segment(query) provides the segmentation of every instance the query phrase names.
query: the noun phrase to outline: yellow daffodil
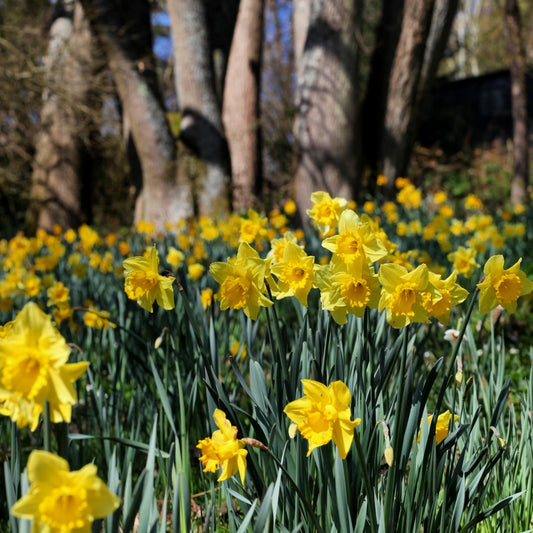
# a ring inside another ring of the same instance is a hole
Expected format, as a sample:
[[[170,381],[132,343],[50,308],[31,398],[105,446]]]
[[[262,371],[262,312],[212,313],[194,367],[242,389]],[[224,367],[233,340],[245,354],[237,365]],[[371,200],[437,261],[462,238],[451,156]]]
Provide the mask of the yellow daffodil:
[[[518,298],[533,291],[533,284],[520,269],[521,259],[508,269],[504,269],[504,259],[503,255],[494,255],[488,259],[484,267],[485,279],[476,286],[480,289],[480,295],[479,308],[481,313],[488,313],[500,304],[503,307],[510,313],[515,312]]]
[[[297,244],[297,239],[295,235],[290,230],[283,234],[284,237],[272,239],[270,243],[270,249],[266,257],[271,257],[274,263],[282,261],[285,248],[288,242],[292,242]]]
[[[354,429],[360,424],[360,419],[352,420],[350,408],[351,400],[351,394],[347,386],[341,381],[336,381],[327,386],[319,382],[308,379],[302,380],[304,397],[288,403],[284,410],[285,414],[296,424],[297,428],[309,444],[308,457],[315,448],[326,444],[332,440],[336,445],[341,459],[345,458],[350,450],[354,436]]]
[[[219,429],[214,432],[211,437],[199,441],[197,446],[201,451],[202,455],[199,460],[204,464],[204,471],[215,472],[221,467],[222,471],[218,481],[222,481],[231,478],[238,470],[243,486],[245,478],[247,451],[244,449],[245,445],[244,441],[237,439],[238,429],[227,420],[226,415],[223,411],[216,409],[213,415],[215,423]]]
[[[227,263],[221,262],[213,262],[210,267],[210,272],[214,279],[221,285],[215,297],[220,303],[221,309],[242,309],[247,316],[254,320],[257,319],[260,306],[267,307],[272,305],[272,301],[265,296],[266,289],[265,278],[270,275],[268,262],[260,258],[257,252],[246,243],[240,243],[236,258],[229,258]]]
[[[379,261],[385,257],[388,253],[382,241],[376,237],[369,223],[362,221],[354,211],[347,209],[341,214],[338,227],[338,234],[334,236],[327,238],[322,242],[322,246],[333,253],[343,262],[348,265],[359,263],[370,263]]]
[[[482,208],[482,201],[475,194],[471,193],[466,196],[464,203],[466,209],[473,209],[478,210]]]
[[[424,294],[428,289],[428,269],[424,263],[409,273],[406,268],[397,264],[388,263],[381,265],[378,276],[382,286],[382,291],[378,307],[380,311],[386,309],[388,323],[395,328],[400,328],[412,322],[428,322],[429,316],[423,305]]]
[[[463,246],[459,246],[456,251],[452,252],[447,255],[448,260],[452,261],[454,270],[468,278],[473,274],[476,268],[480,266],[476,261],[477,251],[473,248],[464,248]]]
[[[331,230],[336,230],[342,212],[348,207],[348,201],[342,198],[331,198],[329,193],[322,191],[315,191],[311,196],[312,208],[306,211],[313,224],[323,236]]]
[[[51,418],[52,422],[71,421],[71,406],[77,403],[77,394],[72,384],[85,372],[90,363],[84,362],[66,364],[71,351],[64,339],[52,323],[50,317],[41,311],[37,304],[29,302],[13,321],[8,335],[0,342],[0,413],[8,416],[22,428],[30,424],[32,431],[37,428],[40,413],[44,411],[44,402],[49,402],[51,410]]]
[[[450,423],[452,419],[452,413],[448,410],[438,415],[436,423],[435,432],[435,440],[438,445],[448,436],[450,427]],[[433,418],[433,414],[427,416],[427,424],[430,425]],[[457,422],[459,419],[459,415],[453,415],[453,422]],[[419,431],[417,441],[420,442],[420,433]]]
[[[420,190],[410,183],[401,188],[401,190],[397,194],[397,200],[399,204],[403,205],[406,209],[411,210],[420,207],[422,198],[422,194]]]
[[[321,293],[321,301],[323,309],[331,312],[333,319],[339,324],[347,324],[347,314],[352,313],[359,317],[363,316],[366,308],[378,308],[380,296],[380,285],[377,274],[374,273],[373,268],[365,264],[347,266],[333,256],[330,264],[317,271],[317,285]]]
[[[255,210],[251,209],[247,212],[247,217],[241,218],[240,233],[240,242],[250,243],[264,239],[266,235],[266,225],[268,221],[265,217],[261,217]]]
[[[428,291],[424,293],[423,301],[423,305],[428,314],[434,317],[444,325],[448,324],[450,316],[451,307],[461,303],[468,297],[468,291],[456,283],[457,273],[455,270],[448,278],[442,280],[440,275],[433,272],[429,272],[429,283],[437,290],[432,292]]]
[[[278,279],[277,284],[272,288],[272,292],[275,297],[279,299],[292,296],[296,297],[302,305],[307,306],[307,301],[308,295],[315,282],[315,265],[313,256],[308,256],[303,248],[293,242],[289,241],[285,246],[282,260],[272,265],[271,271]]]
[[[69,302],[69,289],[61,282],[55,282],[47,291],[48,300],[47,304],[48,306],[62,304]]]
[[[79,234],[82,249],[83,253],[88,255],[94,246],[99,243],[100,239],[99,234],[87,225],[85,224],[78,229],[78,236]]]
[[[187,270],[187,274],[190,279],[194,280],[198,280],[201,278],[205,271],[205,267],[203,264],[199,263],[193,263],[188,265]]]
[[[387,184],[388,181],[386,176],[382,174],[380,174],[377,176],[376,183],[378,187],[381,187]]]
[[[90,532],[93,519],[103,518],[118,508],[120,501],[97,475],[97,467],[93,464],[89,464],[76,471],[70,471],[67,461],[49,452],[34,450],[29,456],[27,465],[28,479],[31,484],[28,493],[15,503],[10,512],[15,516],[33,521],[32,531],[51,533]]]
[[[297,210],[297,206],[294,200],[290,199],[288,200],[287,200],[283,206],[283,209],[285,213],[289,216],[294,216]]]
[[[202,290],[200,296],[202,306],[204,310],[211,306],[213,294],[213,290],[209,287]]]
[[[123,262],[125,273],[125,291],[129,299],[136,300],[141,307],[149,312],[153,312],[153,304],[155,300],[159,306],[167,310],[173,309],[175,305],[174,303],[173,278],[163,276],[159,274],[159,258],[155,244],[149,251],[149,257],[138,256],[127,259]]]
[[[179,250],[171,246],[168,250],[166,258],[167,263],[172,266],[175,272],[181,265],[185,259],[185,255]]]
[[[97,309],[93,304],[86,306],[88,309],[84,315],[84,323],[87,327],[94,328],[102,330],[106,330],[110,327],[114,329],[117,325],[109,320],[110,313],[106,311]]]

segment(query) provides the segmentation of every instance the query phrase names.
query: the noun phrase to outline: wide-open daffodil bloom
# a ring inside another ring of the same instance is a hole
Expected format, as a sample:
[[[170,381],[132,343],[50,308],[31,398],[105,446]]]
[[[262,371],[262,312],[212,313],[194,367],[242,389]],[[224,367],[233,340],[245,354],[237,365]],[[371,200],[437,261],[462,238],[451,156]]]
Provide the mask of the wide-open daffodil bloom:
[[[343,262],[348,265],[356,263],[371,263],[379,261],[389,254],[382,241],[376,237],[369,223],[361,221],[360,217],[353,211],[348,209],[343,211],[340,217],[337,235],[327,238],[322,242],[322,246],[333,253]]]
[[[504,259],[503,255],[494,255],[488,259],[484,267],[484,272],[485,276],[484,280],[477,285],[480,291],[479,309],[481,313],[488,313],[499,305],[511,313],[515,312],[518,298],[533,291],[533,284],[520,269],[521,259],[508,269],[504,269]]]
[[[341,459],[345,458],[350,450],[354,436],[354,429],[360,424],[361,419],[351,420],[350,408],[351,400],[351,394],[347,386],[341,381],[336,381],[327,386],[314,380],[302,379],[304,397],[288,403],[284,410],[285,414],[296,424],[297,428],[309,444],[308,457],[315,448],[326,444],[332,440],[336,445]]]
[[[479,265],[476,260],[477,251],[473,248],[466,248],[459,246],[456,251],[452,252],[447,255],[448,259],[453,262],[453,267],[458,273],[463,275],[469,279]]]
[[[227,420],[226,415],[222,410],[216,409],[213,415],[215,423],[219,429],[214,432],[211,437],[199,441],[197,446],[202,452],[200,459],[204,465],[204,471],[215,472],[221,467],[222,471],[218,481],[222,481],[231,478],[238,470],[243,486],[245,478],[247,452],[244,448],[246,444],[241,440],[237,439],[238,429]]]
[[[423,305],[428,314],[434,317],[442,324],[447,325],[449,321],[451,307],[461,303],[468,297],[468,291],[456,283],[457,273],[455,270],[448,278],[442,280],[440,275],[432,272],[428,272],[429,278],[429,283],[437,290],[424,293]]]
[[[415,270],[408,272],[406,268],[397,264],[388,263],[381,265],[378,276],[382,286],[382,291],[378,307],[380,311],[386,309],[388,323],[395,328],[400,328],[412,322],[428,322],[429,316],[423,305],[425,292],[434,289],[428,282],[429,278],[427,265],[423,264],[418,266]]]
[[[155,300],[158,305],[164,309],[169,310],[175,308],[173,285],[174,278],[163,276],[159,274],[159,258],[155,244],[149,251],[148,257],[138,256],[126,259],[123,263],[125,271],[125,291],[129,299],[136,300],[141,307],[149,312],[153,312],[153,304]]]
[[[279,299],[292,296],[296,297],[302,305],[307,306],[307,301],[308,295],[315,282],[315,265],[313,256],[308,256],[303,248],[294,242],[288,241],[285,246],[282,260],[276,263],[271,266],[271,271],[278,279],[277,284],[271,289],[274,296]]]
[[[320,268],[316,273],[318,289],[320,288],[322,308],[330,312],[334,320],[339,324],[347,324],[347,314],[352,313],[359,317],[363,316],[366,308],[377,308],[379,303],[381,289],[377,274],[375,274],[373,268],[366,264],[361,263],[348,266],[343,263],[334,256],[329,265]]]
[[[322,191],[316,191],[311,194],[311,201],[313,205],[311,209],[307,210],[308,215],[315,226],[322,235],[328,234],[329,230],[336,229],[342,212],[348,207],[348,203],[346,199],[340,198],[331,198],[329,193]]]
[[[452,413],[448,410],[438,415],[435,428],[435,440],[438,445],[448,436],[450,427],[450,423],[452,419]],[[433,418],[433,414],[429,414],[427,418],[427,424],[430,425]],[[459,415],[453,415],[453,422],[457,422],[459,419]],[[420,431],[418,435],[417,441],[420,442]]]
[[[92,522],[98,518],[103,518],[118,508],[120,501],[97,475],[97,467],[93,464],[89,464],[77,471],[70,471],[69,465],[64,459],[46,451],[34,450],[29,457],[27,467],[29,480],[31,484],[28,493],[15,503],[11,510],[12,515],[33,521],[32,532],[53,533],[90,533]]]
[[[272,305],[272,301],[265,296],[266,289],[265,278],[270,275],[270,259],[266,261],[260,258],[257,252],[246,243],[239,244],[237,256],[233,258],[229,258],[227,263],[221,262],[213,262],[210,267],[210,273],[220,286],[215,298],[220,301],[220,306],[222,310],[230,308],[235,309],[242,309],[247,316],[254,320],[257,319],[260,306],[268,307]]]
[[[47,315],[33,302],[29,302],[17,316],[13,322],[6,337],[0,342],[0,413],[10,417],[20,427],[30,426],[33,431],[37,428],[40,413],[44,412],[44,402],[49,402],[52,422],[71,421],[71,406],[77,403],[77,394],[72,384],[85,372],[90,363],[86,362],[66,364],[71,350],[59,332],[52,324],[51,317]]]

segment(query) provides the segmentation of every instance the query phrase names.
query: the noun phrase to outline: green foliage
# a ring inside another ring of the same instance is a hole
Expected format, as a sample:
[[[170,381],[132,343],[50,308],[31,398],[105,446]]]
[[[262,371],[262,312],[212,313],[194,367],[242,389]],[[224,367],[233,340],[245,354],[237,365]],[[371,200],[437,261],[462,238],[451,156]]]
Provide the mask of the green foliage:
[[[307,308],[294,299],[276,300],[273,307],[262,309],[256,322],[233,310],[222,311],[216,303],[204,309],[200,291],[217,286],[208,275],[193,281],[183,266],[176,268],[176,309],[167,312],[156,307],[151,315],[125,296],[121,277],[89,266],[86,276],[76,277],[69,261],[80,249],[80,242],[64,242],[66,249],[54,271],[55,278],[67,281],[75,311],[72,321],[59,324],[62,334],[74,346],[71,361],[88,359],[92,363],[86,376],[77,383],[79,401],[70,424],[52,425],[51,448],[68,458],[72,470],[94,461],[100,475],[121,500],[121,507],[113,514],[95,523],[95,530],[113,532],[120,530],[159,531],[437,531],[525,531],[530,527],[533,439],[533,385],[531,332],[527,325],[531,302],[525,299],[512,319],[505,314],[484,316],[477,311],[478,293],[473,279],[460,280],[471,293],[465,305],[453,310],[449,327],[459,329],[455,343],[444,339],[444,329],[439,323],[412,324],[398,331],[388,325],[385,313],[367,309],[362,319],[350,314],[346,325],[338,325],[322,307],[316,291],[311,293]],[[343,461],[331,441],[308,455],[309,443],[300,435],[289,437],[290,421],[283,411],[287,404],[303,396],[301,380],[307,378],[328,384],[340,379],[350,388],[352,418],[361,418],[350,452]],[[29,487],[24,471],[29,451],[43,446],[45,424],[33,432],[15,427],[5,416],[0,421],[0,440],[4,477],[0,524],[14,532],[27,531],[27,523],[9,516],[8,509]],[[218,484],[218,473],[203,472],[197,442],[216,431],[212,416],[216,408],[223,410],[241,438],[255,439],[267,448],[249,446],[244,487],[236,475]],[[446,264],[446,242],[454,250],[466,236],[449,234],[447,241],[440,244],[417,231],[400,236],[398,262],[410,250],[427,250],[435,267]],[[429,197],[419,210],[398,206],[399,222],[390,222],[381,207],[374,207],[391,239],[401,223],[418,222],[423,228],[435,223],[435,209]],[[99,330],[82,324],[87,296],[101,309],[109,310],[116,327]],[[224,261],[235,249],[220,239],[205,242],[207,258]],[[437,415],[448,410],[459,417],[442,441],[436,442]],[[504,243],[506,257],[527,256],[527,239],[508,238]],[[140,255],[151,240],[145,233],[123,235],[134,255]],[[156,240],[163,268],[174,268],[165,262],[166,252],[180,240],[170,232]],[[324,254],[318,234],[309,232],[306,238],[308,252],[318,257]],[[100,244],[92,252],[110,249],[118,266],[123,259],[116,245]],[[19,293],[13,302],[20,309],[27,297]],[[13,318],[16,311],[3,311],[2,324]],[[33,297],[46,308],[45,293]],[[495,251],[490,243],[478,260]],[[199,231],[187,228],[185,233],[198,235]],[[492,221],[503,231],[503,221]],[[89,253],[80,260],[89,265]]]

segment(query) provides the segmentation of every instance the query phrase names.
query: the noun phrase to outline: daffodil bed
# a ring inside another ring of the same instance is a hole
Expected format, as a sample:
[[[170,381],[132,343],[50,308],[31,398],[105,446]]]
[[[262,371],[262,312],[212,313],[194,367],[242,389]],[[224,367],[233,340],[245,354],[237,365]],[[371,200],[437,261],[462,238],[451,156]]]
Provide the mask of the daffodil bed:
[[[458,200],[441,191],[424,195],[408,179],[398,179],[396,202],[368,201],[361,206],[319,191],[312,194],[306,231],[293,227],[294,202],[266,215],[253,211],[216,222],[207,218],[170,225],[161,234],[145,221],[132,232],[101,234],[89,227],[28,237],[21,234],[0,243],[0,448],[4,480],[0,485],[0,523],[6,531],[72,532],[81,531],[350,531],[524,531],[532,528],[533,384],[530,317],[531,307],[531,213],[520,207],[490,216],[474,194]]]

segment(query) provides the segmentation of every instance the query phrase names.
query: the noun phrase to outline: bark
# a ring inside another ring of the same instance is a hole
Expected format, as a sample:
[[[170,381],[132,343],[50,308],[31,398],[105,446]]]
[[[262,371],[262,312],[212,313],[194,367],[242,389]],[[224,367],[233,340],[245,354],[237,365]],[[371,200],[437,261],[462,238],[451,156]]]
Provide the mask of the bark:
[[[293,28],[294,58],[297,67],[302,64],[301,59],[303,55],[307,33],[309,27],[310,17],[311,0],[293,0],[293,10],[292,12]]]
[[[459,0],[435,0],[435,4],[425,51],[417,96],[417,102],[423,103],[434,82],[438,69],[440,61],[443,56],[459,6]]]
[[[402,24],[402,29],[396,50],[394,61],[391,73],[384,125],[384,132],[380,145],[380,158],[382,166],[382,173],[389,178],[389,187],[391,187],[394,179],[407,171],[408,157],[410,143],[409,134],[410,123],[413,116],[429,30],[431,22],[434,4],[434,0],[406,0]]]
[[[144,66],[132,57],[131,44],[126,27],[116,3],[105,0],[83,0],[96,33],[99,37],[107,58],[124,112],[127,116],[142,171],[143,185],[135,206],[135,222],[143,219],[154,223],[156,230],[163,230],[166,222],[174,222],[182,218],[190,217],[193,213],[192,195],[189,182],[178,179],[175,161],[176,147],[159,97],[148,80],[143,74]]]
[[[510,58],[512,114],[513,118],[513,145],[514,169],[511,185],[511,203],[515,205],[528,203],[527,189],[529,180],[528,127],[526,80],[526,56],[521,36],[522,32],[519,7],[516,0],[505,0],[505,36],[508,53]]]
[[[224,92],[223,119],[231,157],[232,169],[232,177],[233,209],[238,210],[246,210],[256,205],[261,189],[261,182],[259,110],[259,102],[263,17],[264,7],[263,0],[241,0],[240,6],[228,62]]]
[[[167,5],[171,21],[171,29],[174,42],[174,66],[176,90],[181,113],[181,140],[195,152],[204,166],[203,172],[199,173],[197,188],[197,201],[199,214],[218,218],[226,216],[230,209],[230,163],[228,147],[223,128],[220,108],[217,101],[214,82],[213,67],[208,39],[204,0],[168,0]]]
[[[356,24],[361,3],[350,0],[311,0],[309,26],[298,75],[299,102],[294,134],[296,145],[297,159],[295,176],[296,200],[301,219],[306,221],[305,212],[310,205],[310,194],[316,190],[324,190],[335,196],[353,197],[357,188],[356,175],[357,147],[355,133],[357,118],[357,91],[356,86],[358,51],[355,39]]]
[[[51,232],[55,223],[64,228],[76,227],[88,219],[82,208],[82,190],[83,186],[82,165],[84,149],[80,134],[83,127],[81,109],[85,102],[89,86],[88,82],[91,65],[90,38],[89,29],[81,5],[73,2],[63,2],[60,14],[51,25],[46,67],[48,88],[43,92],[43,105],[41,111],[41,128],[36,140],[31,192],[26,224],[29,231],[33,231],[37,226]]]
[[[402,26],[402,16],[405,0],[391,0],[383,3],[381,15],[377,30],[375,47],[372,53],[369,77],[364,101],[362,108],[362,144],[363,156],[373,176],[377,175],[379,163],[380,147],[386,111],[387,97],[389,89],[391,72]]]

